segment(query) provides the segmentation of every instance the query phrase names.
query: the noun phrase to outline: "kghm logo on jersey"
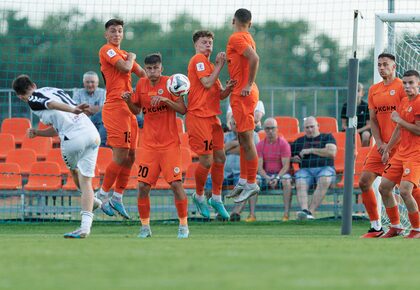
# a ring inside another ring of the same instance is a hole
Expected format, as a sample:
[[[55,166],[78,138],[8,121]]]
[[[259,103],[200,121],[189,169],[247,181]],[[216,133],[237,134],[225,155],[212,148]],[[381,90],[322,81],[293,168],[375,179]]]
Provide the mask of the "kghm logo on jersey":
[[[394,90],[390,90],[390,95],[393,96],[395,95],[396,91]]]
[[[157,107],[147,107],[149,108],[143,107],[142,111],[144,113],[142,114],[151,113],[156,113],[163,112],[168,110],[168,106],[165,104]]]
[[[396,105],[387,105],[383,106],[375,107],[375,113],[388,113],[396,110]]]

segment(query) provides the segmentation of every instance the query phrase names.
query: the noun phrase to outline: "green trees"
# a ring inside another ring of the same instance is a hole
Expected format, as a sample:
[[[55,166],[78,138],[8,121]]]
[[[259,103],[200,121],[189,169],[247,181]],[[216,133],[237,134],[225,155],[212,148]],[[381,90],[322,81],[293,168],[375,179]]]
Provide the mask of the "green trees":
[[[55,86],[65,88],[82,87],[82,74],[90,69],[100,74],[98,51],[105,42],[104,36],[104,23],[94,18],[88,19],[76,9],[65,13],[57,13],[46,16],[39,26],[34,26],[24,17],[20,18],[15,10],[3,12],[6,26],[0,34],[0,88],[10,88],[11,82],[16,75],[27,72],[41,86]],[[309,23],[303,20],[293,21],[275,21],[271,20],[264,23],[255,23],[251,31],[257,44],[258,53],[260,57],[260,65],[257,81],[260,88],[275,87],[347,86],[347,63],[348,55],[336,40],[325,34],[315,34]],[[145,55],[154,52],[162,52],[165,72],[169,75],[177,72],[186,74],[189,59],[194,53],[192,35],[195,30],[208,29],[215,32],[213,60],[217,52],[224,51],[229,35],[233,32],[230,24],[214,27],[206,27],[201,24],[200,20],[188,14],[181,14],[167,24],[155,22],[149,19],[141,19],[134,21],[127,21],[125,28],[125,38],[122,48],[137,54],[137,62],[142,64]],[[290,114],[290,108],[284,104],[290,104],[291,94],[275,92],[275,114]],[[361,81],[368,85],[372,75],[372,54],[361,62]],[[331,115],[335,115],[335,103],[331,94],[318,95],[320,103],[329,102],[319,113]],[[299,94],[296,106],[305,106],[313,102],[313,92]],[[261,99],[268,102],[270,94],[262,89]],[[229,77],[225,68],[221,75],[222,83]],[[341,105],[345,97],[344,93],[339,96]],[[307,112],[311,113],[311,107],[307,107]],[[137,81],[134,77],[133,84]]]

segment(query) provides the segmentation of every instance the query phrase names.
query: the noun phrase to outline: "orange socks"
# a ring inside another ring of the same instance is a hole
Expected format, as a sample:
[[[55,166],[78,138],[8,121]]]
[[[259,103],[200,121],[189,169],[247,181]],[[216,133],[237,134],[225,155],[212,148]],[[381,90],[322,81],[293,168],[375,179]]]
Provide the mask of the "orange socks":
[[[224,178],[224,163],[218,163],[214,162],[212,165],[211,169],[212,185],[212,193],[216,195],[220,195],[221,194],[222,186]]]
[[[362,192],[362,200],[367,212],[369,216],[370,221],[380,220],[379,216],[377,208],[377,202],[375,194],[372,188],[371,188],[366,192]]]
[[[200,164],[199,163],[195,172],[196,191],[196,194],[201,195],[205,194],[204,193],[204,186],[206,182],[208,174],[210,170],[210,168],[207,169]]]
[[[412,194],[414,198],[415,199],[419,210],[420,210],[420,188],[416,187],[415,189],[414,187]]]
[[[419,211],[415,211],[417,212],[408,212],[408,215],[411,225],[413,229],[417,229],[420,228],[420,222]]]
[[[188,216],[188,200],[189,199],[185,198],[181,200],[179,200],[175,199],[175,205],[177,210],[178,216],[180,223],[180,225],[186,225],[189,223],[187,222]]]
[[[138,210],[142,226],[143,225],[148,225],[150,222],[150,197],[145,197],[147,198],[138,198]]]
[[[130,177],[131,169],[132,168],[123,167],[122,166],[119,174],[116,179],[115,191],[121,193],[121,195],[124,191],[128,183]]]
[[[255,158],[251,160],[247,160],[247,182],[251,184],[256,182],[256,179],[258,167],[258,157],[256,156]]]
[[[102,186],[102,188],[105,192],[109,192],[114,183],[116,179],[123,167],[116,163],[117,162],[112,161],[108,166],[106,169],[106,170]]]
[[[398,205],[395,206],[391,208],[386,208],[386,211],[392,225],[399,225],[400,223],[400,217],[398,207]]]
[[[240,150],[240,178],[243,179],[247,179],[247,161],[245,155],[245,151],[241,145]]]

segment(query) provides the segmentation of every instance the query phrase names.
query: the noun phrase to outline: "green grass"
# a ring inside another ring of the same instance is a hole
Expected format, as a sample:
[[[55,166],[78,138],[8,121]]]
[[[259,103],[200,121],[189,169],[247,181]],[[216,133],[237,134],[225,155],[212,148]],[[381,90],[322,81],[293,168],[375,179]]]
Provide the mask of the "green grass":
[[[15,224],[0,224],[0,289],[55,289],[243,289],[418,289],[419,279],[419,240],[406,240],[399,238],[388,240],[363,240],[358,237],[369,227],[366,222],[354,223],[352,236],[340,236],[340,222],[320,222],[302,224],[295,222],[286,223],[262,222],[253,224],[239,223],[194,223],[190,225],[190,240],[176,240],[177,224],[152,224],[153,237],[145,240],[137,239],[138,226],[133,224],[95,224],[91,236],[84,240],[66,240],[61,237],[63,233],[74,229],[78,225],[73,223]]]

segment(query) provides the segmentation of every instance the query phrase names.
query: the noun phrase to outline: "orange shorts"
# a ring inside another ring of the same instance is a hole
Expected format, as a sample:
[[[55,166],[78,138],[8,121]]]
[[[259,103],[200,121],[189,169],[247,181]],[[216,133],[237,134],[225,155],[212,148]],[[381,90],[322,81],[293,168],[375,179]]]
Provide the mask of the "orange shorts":
[[[385,168],[382,176],[392,181],[398,185],[401,181],[408,181],[414,184],[415,188],[419,186],[420,178],[420,161],[415,161],[401,160],[398,156],[394,156],[388,163]]]
[[[377,147],[373,146],[370,150],[365,160],[364,165],[362,171],[367,171],[372,172],[380,176],[382,175],[386,166],[386,165],[382,163],[382,158],[381,154],[377,151]],[[391,159],[395,153],[396,151],[396,147],[391,153],[389,158]]]
[[[198,117],[189,113],[188,113],[186,117],[186,125],[189,138],[189,143],[191,148],[195,153],[199,155],[203,155],[212,154],[213,150],[222,150],[224,147],[224,136],[223,129],[220,122],[219,118],[215,116],[211,117]]]
[[[107,134],[107,145],[114,148],[124,148],[135,149],[137,148],[138,128],[137,120],[135,116],[128,109],[123,107],[115,108],[106,108],[106,104],[102,111],[102,118]]]
[[[238,132],[252,131],[255,129],[254,116],[254,111],[256,107],[259,98],[258,93],[252,93],[248,96],[232,95],[230,97],[230,103],[232,110],[233,117],[236,123],[237,131]]]
[[[138,159],[139,160],[138,164],[139,168],[138,177],[138,181],[154,186],[159,177],[161,172],[163,176],[168,183],[179,180],[182,180],[181,159],[181,151],[180,147],[175,147],[165,150],[149,150],[142,147],[139,151],[140,155]]]

